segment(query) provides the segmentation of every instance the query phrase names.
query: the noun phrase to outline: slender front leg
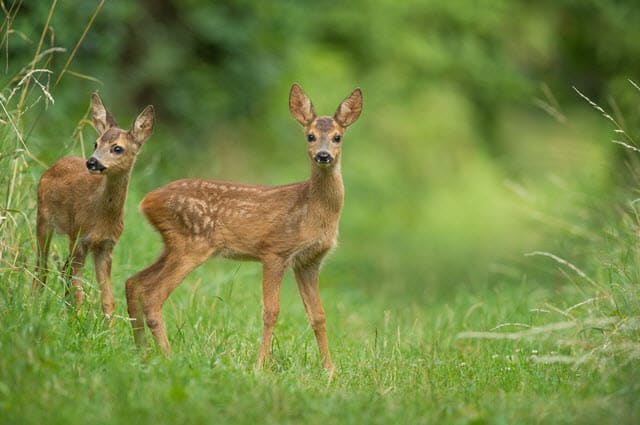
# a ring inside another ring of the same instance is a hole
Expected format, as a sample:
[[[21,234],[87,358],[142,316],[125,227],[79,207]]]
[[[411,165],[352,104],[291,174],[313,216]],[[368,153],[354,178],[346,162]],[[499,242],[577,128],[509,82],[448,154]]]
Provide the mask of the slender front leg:
[[[271,344],[273,332],[276,324],[280,309],[280,290],[286,267],[283,261],[278,257],[270,257],[263,260],[262,296],[263,310],[263,332],[261,340],[261,345],[257,361],[257,367],[261,368],[266,364],[271,352]]]
[[[112,316],[115,309],[115,303],[112,289],[111,278],[112,252],[114,244],[110,243],[106,243],[94,250],[94,259],[96,276],[99,286],[101,296],[103,313],[109,320]]]
[[[323,367],[331,372],[335,369],[331,359],[325,325],[325,313],[320,299],[318,279],[319,271],[319,264],[315,264],[295,267],[294,271],[300,294],[311,325],[314,331]]]

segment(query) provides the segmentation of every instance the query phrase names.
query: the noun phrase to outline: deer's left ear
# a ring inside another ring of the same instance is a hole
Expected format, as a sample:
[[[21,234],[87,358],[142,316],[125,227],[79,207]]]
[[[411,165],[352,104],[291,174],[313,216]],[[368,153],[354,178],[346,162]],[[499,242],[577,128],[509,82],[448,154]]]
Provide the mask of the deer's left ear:
[[[136,119],[131,130],[131,133],[135,142],[141,144],[150,137],[153,132],[154,125],[155,119],[155,114],[153,106],[149,105],[144,109]]]
[[[338,107],[334,115],[334,120],[343,127],[347,127],[354,123],[360,116],[362,109],[362,93],[360,88],[356,88]]]
[[[106,108],[103,103],[101,99],[97,92],[92,94],[91,101],[91,108],[92,118],[94,126],[100,135],[108,129],[112,127],[117,127],[117,123],[111,114]]]
[[[302,125],[305,126],[311,123],[316,118],[316,114],[312,102],[306,95],[299,84],[295,83],[291,86],[289,101],[289,107],[291,115]]]

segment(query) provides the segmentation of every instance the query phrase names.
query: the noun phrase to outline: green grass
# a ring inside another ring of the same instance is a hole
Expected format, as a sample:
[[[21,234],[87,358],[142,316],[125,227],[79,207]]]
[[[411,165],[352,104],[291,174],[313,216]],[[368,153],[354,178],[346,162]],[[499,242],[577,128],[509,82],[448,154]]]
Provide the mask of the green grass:
[[[458,424],[632,424],[640,422],[640,222],[635,204],[618,203],[609,193],[606,149],[583,143],[593,124],[561,128],[513,115],[503,130],[508,139],[524,139],[506,148],[514,169],[523,170],[522,183],[503,183],[506,177],[474,143],[465,99],[450,87],[437,87],[406,106],[389,107],[379,98],[377,108],[389,119],[364,121],[349,134],[355,142],[345,148],[346,207],[341,224],[341,245],[327,263],[320,277],[330,344],[337,370],[332,381],[320,366],[315,341],[291,276],[284,278],[280,319],[274,335],[272,361],[266,370],[254,370],[261,332],[260,269],[258,264],[212,260],[193,272],[171,296],[163,309],[174,354],[166,358],[153,349],[145,356],[134,348],[124,297],[124,280],[153,261],[160,251],[160,240],[136,209],[144,193],[169,178],[178,169],[187,173],[212,168],[224,176],[254,168],[287,181],[300,172],[281,166],[294,156],[288,140],[277,142],[291,128],[277,125],[264,136],[269,142],[261,153],[242,147],[233,139],[255,134],[244,128],[199,155],[208,160],[166,172],[158,164],[172,160],[171,143],[158,134],[145,146],[134,172],[126,208],[125,231],[115,250],[113,274],[117,316],[111,328],[101,318],[99,297],[90,260],[85,270],[87,302],[77,309],[64,304],[61,276],[53,271],[48,288],[35,297],[30,293],[33,274],[36,183],[44,168],[32,150],[49,161],[67,151],[83,153],[82,129],[69,141],[55,143],[36,131],[48,118],[41,108],[50,85],[31,84],[22,102],[18,77],[3,88],[0,134],[0,424],[171,424],[248,423],[370,424],[409,423]],[[431,123],[406,112],[415,109],[436,117],[444,110],[453,118]],[[51,249],[61,260],[66,256],[65,239],[55,238]],[[536,256],[522,256],[527,248],[555,250]],[[273,144],[274,165],[262,160]],[[223,167],[217,156],[240,159]],[[545,172],[554,176],[527,185]],[[376,116],[375,92],[370,113]],[[505,186],[522,195],[519,200]]]
[[[426,301],[411,295],[389,297],[383,285],[378,293],[344,282],[330,269],[340,256],[339,250],[324,268],[322,294],[327,312],[329,337],[337,371],[332,381],[320,367],[316,346],[291,275],[283,283],[282,310],[274,339],[272,364],[265,370],[254,370],[261,329],[259,265],[214,259],[192,273],[172,295],[163,309],[174,354],[167,359],[154,350],[145,356],[134,349],[122,285],[126,277],[153,260],[161,245],[134,207],[140,194],[133,192],[127,205],[127,228],[115,252],[114,280],[118,316],[112,328],[103,323],[91,266],[86,267],[88,302],[77,311],[64,305],[61,280],[55,274],[48,289],[35,299],[30,292],[32,261],[31,221],[19,214],[15,227],[7,219],[2,229],[15,245],[3,244],[3,261],[0,273],[0,424],[228,423],[313,423],[590,424],[633,424],[639,420],[640,296],[637,284],[640,243],[633,213],[611,223],[598,244],[593,246],[590,267],[594,277],[584,277],[571,267],[546,256],[526,257],[531,264],[547,271],[519,281],[496,274],[489,280]],[[533,334],[534,330],[572,322],[575,326]],[[64,255],[64,239],[55,239],[52,250]],[[489,332],[500,339],[472,332]],[[23,186],[33,191],[28,178]],[[28,195],[24,205],[34,206]]]
[[[634,423],[638,418],[638,293],[624,285],[597,302],[570,311],[576,318],[613,318],[605,327],[583,326],[514,340],[457,338],[463,331],[491,329],[502,323],[517,322],[532,326],[568,321],[566,307],[556,312],[548,305],[555,291],[541,290],[528,284],[495,286],[486,290],[460,294],[447,302],[390,304],[381,299],[366,299],[356,292],[336,286],[323,290],[337,375],[331,382],[320,368],[314,340],[290,278],[284,283],[282,316],[275,335],[272,366],[264,371],[253,370],[261,327],[257,268],[250,266],[228,266],[216,261],[193,274],[174,294],[164,309],[174,353],[169,359],[154,352],[143,358],[133,347],[128,322],[119,317],[111,330],[100,317],[98,303],[84,305],[79,315],[63,305],[60,288],[53,287],[34,300],[23,271],[3,283],[0,293],[0,397],[1,423],[194,423],[569,423]],[[521,326],[502,327],[498,332],[521,331]],[[566,299],[579,296],[574,290],[564,288]],[[629,301],[629,306],[611,305],[611,301]],[[118,311],[125,309],[120,289]],[[561,355],[564,361],[548,360]]]

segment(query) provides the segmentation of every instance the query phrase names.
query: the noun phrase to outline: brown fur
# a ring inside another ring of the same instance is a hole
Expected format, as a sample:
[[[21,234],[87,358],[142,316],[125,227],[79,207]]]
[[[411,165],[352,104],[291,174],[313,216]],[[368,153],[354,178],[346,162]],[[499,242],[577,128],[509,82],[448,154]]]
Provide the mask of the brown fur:
[[[54,231],[64,234],[69,238],[69,262],[74,301],[79,304],[83,302],[84,296],[81,279],[83,266],[87,255],[90,251],[94,257],[96,277],[101,291],[102,309],[105,315],[111,316],[115,308],[110,276],[112,251],[124,228],[124,206],[131,170],[142,143],[152,134],[154,109],[149,106],[140,115],[133,126],[146,126],[148,131],[133,137],[131,132],[120,130],[96,93],[92,97],[92,114],[95,126],[100,134],[92,157],[105,167],[99,174],[91,174],[83,158],[69,157],[60,159],[43,174],[38,185],[37,234],[37,276],[34,280],[34,289],[46,284],[47,260],[51,237]],[[115,154],[112,150],[116,145],[123,149],[123,153]]]
[[[316,336],[323,366],[333,371],[325,328],[325,316],[318,292],[318,274],[320,265],[327,252],[336,245],[339,220],[344,198],[344,190],[340,167],[340,141],[334,142],[334,136],[344,134],[346,127],[354,122],[360,114],[360,107],[348,109],[346,116],[341,104],[334,117],[316,117],[311,102],[298,85],[294,83],[290,96],[290,111],[303,127],[306,135],[313,133],[315,140],[306,143],[311,165],[311,178],[303,182],[283,186],[271,187],[195,179],[187,179],[175,181],[148,194],[140,203],[143,213],[163,238],[164,250],[155,263],[126,281],[128,306],[137,345],[145,345],[145,320],[156,342],[163,351],[168,353],[170,348],[161,313],[162,306],[173,289],[195,268],[212,256],[261,262],[263,266],[262,291],[264,328],[257,365],[263,365],[269,356],[273,331],[280,309],[279,293],[282,280],[287,267],[293,268],[303,302]],[[327,164],[320,164],[315,159],[319,151],[328,152],[334,160]],[[361,105],[361,92],[357,88],[344,102]]]

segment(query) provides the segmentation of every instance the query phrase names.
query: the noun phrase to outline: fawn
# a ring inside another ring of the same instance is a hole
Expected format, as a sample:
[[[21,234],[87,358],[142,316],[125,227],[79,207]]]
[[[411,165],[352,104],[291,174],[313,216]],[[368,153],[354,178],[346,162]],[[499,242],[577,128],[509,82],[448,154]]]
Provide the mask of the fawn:
[[[325,315],[319,295],[318,274],[323,257],[336,245],[339,220],[343,204],[344,190],[340,166],[342,136],[346,129],[358,119],[362,106],[362,94],[358,87],[341,103],[333,117],[316,115],[313,105],[297,83],[290,90],[289,107],[291,114],[304,128],[308,154],[311,164],[311,178],[303,182],[273,187],[194,179],[177,180],[147,194],[141,202],[141,209],[149,221],[162,236],[165,249],[154,263],[126,281],[127,302],[136,344],[143,347],[146,343],[145,320],[159,348],[168,355],[170,348],[161,312],[162,307],[169,295],[191,271],[213,255],[240,260],[261,261],[263,268],[262,284],[263,332],[256,366],[262,367],[270,355],[272,334],[280,311],[280,288],[286,269],[292,266],[305,309],[315,334],[323,366],[330,371],[334,369],[329,350],[325,327]]]
[[[100,97],[94,93],[91,99],[91,111],[94,126],[100,135],[95,144],[95,151],[87,161],[78,157],[68,157],[60,159],[44,172],[39,182],[37,198],[37,254],[36,277],[33,283],[34,289],[46,285],[47,271],[47,259],[52,235],[55,230],[69,237],[69,256],[65,269],[69,273],[66,294],[73,288],[73,297],[77,305],[84,301],[81,277],[85,259],[89,251],[93,254],[97,281],[100,289],[103,313],[109,318],[114,311],[115,306],[111,283],[112,252],[123,230],[124,207],[131,171],[140,148],[152,133],[154,124],[154,110],[151,105],[146,107],[136,119],[130,131],[119,129],[111,113],[106,109]]]

